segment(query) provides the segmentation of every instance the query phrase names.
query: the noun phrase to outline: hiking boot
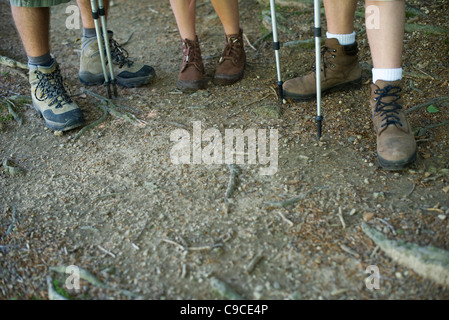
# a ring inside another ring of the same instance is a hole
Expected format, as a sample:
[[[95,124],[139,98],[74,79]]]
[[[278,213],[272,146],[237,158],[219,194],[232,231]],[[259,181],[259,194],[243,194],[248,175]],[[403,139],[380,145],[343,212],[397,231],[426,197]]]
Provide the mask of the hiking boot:
[[[219,61],[216,71],[214,79],[214,83],[221,85],[229,85],[234,83],[238,81],[243,78],[244,70],[246,62],[246,56],[244,48],[243,39],[243,32],[240,28],[240,32],[238,34],[226,35],[225,42],[225,48]]]
[[[85,121],[82,113],[77,104],[72,101],[66,90],[57,62],[53,61],[52,65],[47,67],[31,65],[29,67],[29,79],[31,86],[31,94],[34,109],[43,117],[48,128],[57,131],[67,131],[83,125]]]
[[[416,160],[416,143],[412,129],[406,118],[405,111],[402,106],[403,102],[402,96],[402,83],[400,80],[392,82],[378,80],[376,83],[371,85],[371,109],[373,116],[374,127],[377,135],[377,153],[380,164],[384,169],[391,170],[402,170]]]
[[[182,43],[183,59],[182,67],[178,76],[177,85],[180,90],[185,91],[195,91],[204,88],[206,83],[204,77],[204,69],[198,37],[196,35],[195,40],[184,39]]]
[[[321,86],[323,94],[333,91],[346,88],[360,88],[362,84],[361,69],[358,60],[358,52],[357,43],[349,45],[340,45],[337,39],[331,38],[326,40],[321,50],[321,57],[322,61],[321,70]],[[307,75],[286,81],[283,85],[285,96],[293,100],[302,101],[312,99],[316,97],[316,74],[313,72]]]
[[[155,70],[150,66],[133,62],[128,56],[128,52],[117,43],[113,38],[113,32],[108,30],[110,49],[111,47],[111,57],[113,65],[114,74],[118,84],[124,87],[136,87],[145,85],[151,82],[155,77]],[[79,78],[81,82],[86,85],[102,85],[105,81],[100,57],[97,37],[92,37],[88,38],[83,38],[80,62]],[[109,68],[107,68],[108,75],[109,77]]]

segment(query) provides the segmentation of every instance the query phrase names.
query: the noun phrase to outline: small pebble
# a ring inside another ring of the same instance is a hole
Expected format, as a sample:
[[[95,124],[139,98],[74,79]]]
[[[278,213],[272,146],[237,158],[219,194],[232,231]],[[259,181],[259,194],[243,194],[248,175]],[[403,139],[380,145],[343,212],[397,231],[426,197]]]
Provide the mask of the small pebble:
[[[363,220],[365,221],[369,221],[373,219],[374,215],[374,213],[366,212],[364,213],[363,214]]]

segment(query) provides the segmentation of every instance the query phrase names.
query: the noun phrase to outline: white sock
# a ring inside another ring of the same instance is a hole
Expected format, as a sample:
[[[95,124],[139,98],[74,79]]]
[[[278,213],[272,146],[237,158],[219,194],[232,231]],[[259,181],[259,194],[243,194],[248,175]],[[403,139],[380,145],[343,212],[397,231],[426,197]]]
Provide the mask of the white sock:
[[[401,80],[402,78],[402,68],[386,69],[379,69],[373,68],[372,70],[373,82],[375,84],[377,80],[390,81],[394,81]]]
[[[337,39],[341,46],[342,45],[349,45],[355,43],[355,32],[353,32],[350,34],[334,34],[327,32],[326,35],[328,39],[333,38]]]

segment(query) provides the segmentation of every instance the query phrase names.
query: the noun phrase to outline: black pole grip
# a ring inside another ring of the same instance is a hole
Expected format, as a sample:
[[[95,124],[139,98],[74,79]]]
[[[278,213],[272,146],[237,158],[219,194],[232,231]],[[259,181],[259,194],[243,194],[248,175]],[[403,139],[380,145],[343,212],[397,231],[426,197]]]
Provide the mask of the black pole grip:
[[[281,103],[283,103],[284,98],[283,83],[282,81],[278,81],[277,83],[279,92],[279,98]]]
[[[323,116],[316,116],[317,128],[317,136],[318,140],[321,138],[322,134],[322,126]]]

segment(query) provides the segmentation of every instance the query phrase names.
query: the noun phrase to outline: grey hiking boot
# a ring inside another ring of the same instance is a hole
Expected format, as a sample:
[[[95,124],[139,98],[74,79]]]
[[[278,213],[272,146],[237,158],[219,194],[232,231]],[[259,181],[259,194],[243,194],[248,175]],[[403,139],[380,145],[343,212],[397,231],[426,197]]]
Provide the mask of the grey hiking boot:
[[[137,63],[131,60],[128,56],[128,52],[117,43],[113,38],[113,32],[108,30],[111,52],[111,56],[114,69],[114,74],[118,84],[124,87],[136,87],[145,85],[151,82],[155,77],[155,70],[150,66]],[[97,37],[93,37],[89,38],[83,38],[80,62],[79,78],[82,83],[86,85],[101,85],[105,82],[98,46]]]
[[[375,131],[377,136],[377,152],[380,165],[387,170],[400,170],[405,168],[415,161],[417,152],[417,147],[412,129],[406,117],[405,111],[403,107],[402,90],[402,84],[401,80],[390,82],[379,80],[376,83],[371,85],[371,98],[370,103]]]
[[[31,94],[34,109],[43,117],[48,128],[57,131],[67,131],[82,126],[85,122],[83,115],[76,103],[72,101],[66,90],[57,62],[53,61],[52,65],[47,67],[30,65],[29,78],[31,86]]]

